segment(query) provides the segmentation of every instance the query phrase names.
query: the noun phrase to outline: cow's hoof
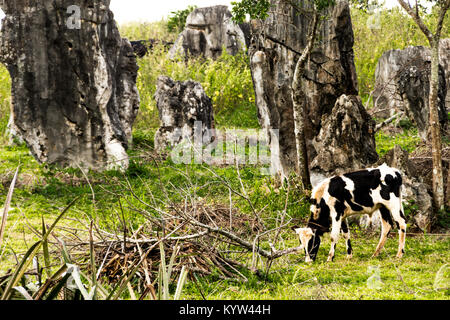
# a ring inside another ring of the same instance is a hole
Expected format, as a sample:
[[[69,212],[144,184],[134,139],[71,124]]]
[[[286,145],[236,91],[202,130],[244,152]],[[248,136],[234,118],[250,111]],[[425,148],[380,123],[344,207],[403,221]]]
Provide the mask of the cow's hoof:
[[[347,261],[348,260],[351,260],[353,256],[354,255],[350,254],[346,256]]]
[[[334,258],[335,257],[331,257],[329,256],[327,260],[327,262],[333,262]]]
[[[402,259],[403,255],[403,253],[400,253],[396,255],[397,260],[398,259]]]
[[[308,263],[312,263],[313,261],[311,258],[307,257],[306,259],[305,257],[305,262]]]

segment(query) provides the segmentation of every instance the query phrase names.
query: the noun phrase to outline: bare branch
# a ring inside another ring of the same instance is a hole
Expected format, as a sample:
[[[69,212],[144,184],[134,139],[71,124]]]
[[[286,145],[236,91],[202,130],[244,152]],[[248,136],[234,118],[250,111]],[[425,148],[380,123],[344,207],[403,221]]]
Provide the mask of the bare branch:
[[[450,0],[447,0],[447,1],[443,3],[441,9],[435,34],[436,40],[440,39],[443,24],[446,14],[450,7]]]
[[[431,45],[433,41],[434,37],[432,33],[421,18],[419,14],[416,13],[412,7],[403,0],[398,0],[399,3],[404,9],[412,18],[416,23],[427,38],[430,44]]]

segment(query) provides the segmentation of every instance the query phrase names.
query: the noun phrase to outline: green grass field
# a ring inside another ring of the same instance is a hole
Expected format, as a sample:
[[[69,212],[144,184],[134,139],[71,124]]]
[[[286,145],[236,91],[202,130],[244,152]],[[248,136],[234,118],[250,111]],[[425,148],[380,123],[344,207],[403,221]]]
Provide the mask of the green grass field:
[[[450,290],[435,290],[436,273],[450,261],[450,237],[435,235],[407,235],[406,256],[400,260],[395,258],[398,240],[396,231],[392,233],[381,255],[376,258],[371,258],[378,240],[378,234],[371,234],[353,225],[352,236],[354,255],[351,261],[346,260],[344,241],[339,242],[335,262],[325,263],[330,244],[328,235],[322,243],[317,261],[312,264],[305,264],[303,254],[292,254],[275,260],[268,274],[265,274],[265,259],[261,260],[258,267],[263,275],[257,276],[244,268],[240,269],[248,281],[223,280],[216,275],[197,277],[197,281],[188,280],[182,294],[181,299],[354,299],[449,299]],[[142,150],[131,150],[135,160],[124,176],[118,172],[86,173],[95,194],[95,202],[85,176],[79,170],[69,169],[61,170],[36,163],[23,147],[2,147],[0,161],[3,174],[0,207],[6,197],[7,186],[13,174],[13,168],[21,164],[21,172],[8,217],[5,240],[0,253],[0,275],[16,265],[25,251],[38,239],[43,217],[49,225],[64,207],[76,197],[81,196],[54,233],[62,237],[68,229],[86,229],[90,220],[94,220],[102,229],[112,232],[121,232],[120,220],[117,214],[121,205],[126,219],[131,228],[136,229],[145,222],[145,218],[131,208],[142,208],[142,204],[125,191],[122,195],[122,205],[118,198],[109,193],[124,190],[123,180],[127,178],[135,193],[144,201],[151,201],[150,194],[155,197],[162,196],[161,186],[158,181],[158,174],[163,178],[161,182],[176,202],[181,200],[175,192],[175,186],[185,184],[187,174],[198,186],[214,178],[203,166],[177,167],[166,161],[156,166],[140,157],[146,152]],[[240,173],[244,184],[256,209],[261,212],[268,224],[276,224],[277,214],[285,205],[285,189],[264,188],[271,185],[270,179],[261,175],[256,167],[242,168]],[[228,203],[228,193],[223,186],[218,185],[198,189],[197,193],[207,203]],[[299,200],[294,189],[288,199],[287,214],[299,221],[305,221],[308,213],[308,205]],[[279,248],[294,247],[298,245],[296,235],[287,227],[281,234],[281,241],[277,244]],[[217,168],[217,173],[229,180],[233,187],[240,188],[234,168]],[[52,269],[57,268],[63,262],[57,253],[58,245],[54,240],[49,249],[56,255],[52,257]],[[250,215],[250,209],[247,203],[238,197],[233,197],[233,202],[240,211]],[[252,255],[246,252],[235,255],[236,260],[250,268]],[[370,286],[371,271],[374,267],[378,268],[381,281]],[[268,239],[264,239],[261,245],[266,247]],[[80,237],[84,236],[86,241],[87,233],[80,233]],[[42,264],[43,255],[38,254]],[[123,299],[131,298],[125,293]],[[105,279],[104,285],[109,286]]]

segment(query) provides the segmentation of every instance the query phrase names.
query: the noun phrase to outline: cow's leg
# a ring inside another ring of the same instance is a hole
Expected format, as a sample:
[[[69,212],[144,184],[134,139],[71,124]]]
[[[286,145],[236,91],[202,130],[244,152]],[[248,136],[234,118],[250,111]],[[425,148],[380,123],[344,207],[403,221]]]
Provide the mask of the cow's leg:
[[[399,230],[399,243],[397,255],[397,258],[402,258],[403,255],[405,251],[406,231],[407,224],[406,223],[406,218],[403,213],[403,210],[401,200],[399,200],[399,201],[393,204],[393,209],[391,210],[393,218]]]
[[[336,220],[335,215],[332,214],[332,220],[331,239],[331,246],[327,261],[329,262],[333,261],[335,254],[336,245],[339,239],[339,237],[341,229],[342,217],[339,218],[339,220]]]
[[[346,242],[347,258],[350,259],[352,258],[352,248],[350,238],[350,232],[347,224],[346,219],[343,219],[342,224],[342,230],[343,236]]]
[[[374,253],[373,256],[374,257],[378,256],[380,254],[381,250],[384,246],[388,235],[393,225],[391,214],[389,210],[384,206],[383,206],[378,210],[380,210],[382,221],[382,227],[380,240]]]

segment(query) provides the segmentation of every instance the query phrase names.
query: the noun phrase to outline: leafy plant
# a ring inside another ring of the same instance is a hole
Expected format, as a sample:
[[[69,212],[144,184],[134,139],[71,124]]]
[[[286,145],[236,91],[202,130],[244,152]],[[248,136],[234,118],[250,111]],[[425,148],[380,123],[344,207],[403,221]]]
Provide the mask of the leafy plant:
[[[169,31],[169,32],[173,32],[177,33],[181,32],[184,28],[185,27],[187,18],[191,12],[192,12],[198,7],[196,6],[188,6],[187,8],[183,10],[173,11],[169,17],[167,23],[167,27]]]
[[[170,294],[169,287],[176,256],[178,251],[177,245],[173,251],[168,265],[166,265],[166,260],[164,246],[162,242],[160,244],[160,248],[161,262],[159,271],[158,284],[158,296],[159,300],[170,300]],[[187,270],[184,265],[180,272],[175,293],[173,297],[174,300],[179,300],[188,274]]]
[[[31,246],[24,256],[12,275],[6,284],[5,288],[1,290],[1,300],[8,300],[11,298],[14,289],[22,279],[22,278],[37,255],[42,246],[46,246],[48,237],[52,232],[56,225],[64,215],[70,208],[78,199],[75,199],[65,208],[53,223],[49,229],[44,233],[41,239]]]
[[[268,12],[271,6],[270,1],[266,0],[242,0],[239,2],[231,2],[232,8],[233,20],[238,23],[243,23],[246,19],[247,15],[249,15],[250,19],[261,19],[263,20],[268,17]]]

